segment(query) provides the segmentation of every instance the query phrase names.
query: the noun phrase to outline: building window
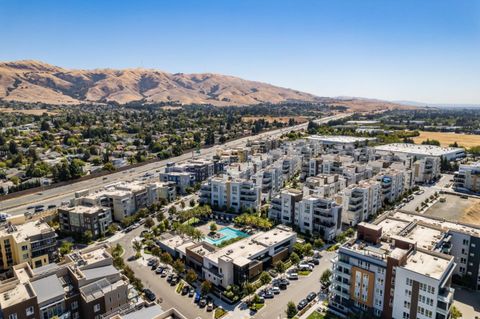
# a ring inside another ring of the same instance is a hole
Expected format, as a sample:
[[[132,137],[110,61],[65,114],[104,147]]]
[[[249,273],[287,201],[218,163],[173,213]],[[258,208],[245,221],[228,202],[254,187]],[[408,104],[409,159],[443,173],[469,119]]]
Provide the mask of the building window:
[[[79,314],[80,313],[77,312],[73,313],[72,319],[79,319]]]
[[[74,310],[78,308],[78,301],[75,301],[71,303],[71,309]]]
[[[33,315],[34,313],[34,308],[35,307],[31,306],[27,308],[26,309],[26,315],[29,316]]]
[[[95,304],[93,310],[94,308],[94,311],[95,313],[100,311],[100,304]]]
[[[8,318],[9,319],[17,319],[18,317],[16,313],[12,314],[10,314]]]

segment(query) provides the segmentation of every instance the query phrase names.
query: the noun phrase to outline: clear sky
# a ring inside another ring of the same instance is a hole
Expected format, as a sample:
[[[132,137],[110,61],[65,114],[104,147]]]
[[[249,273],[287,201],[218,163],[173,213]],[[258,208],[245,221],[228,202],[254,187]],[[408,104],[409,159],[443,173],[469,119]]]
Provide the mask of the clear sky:
[[[0,61],[34,59],[69,68],[119,68],[136,67],[157,68],[165,71],[190,73],[207,72],[227,74],[305,91],[321,96],[356,96],[395,100],[410,100],[434,103],[480,103],[480,1],[406,0],[396,1],[344,0],[306,1],[302,0],[282,1],[257,0],[125,1],[62,0],[54,1],[0,0]]]

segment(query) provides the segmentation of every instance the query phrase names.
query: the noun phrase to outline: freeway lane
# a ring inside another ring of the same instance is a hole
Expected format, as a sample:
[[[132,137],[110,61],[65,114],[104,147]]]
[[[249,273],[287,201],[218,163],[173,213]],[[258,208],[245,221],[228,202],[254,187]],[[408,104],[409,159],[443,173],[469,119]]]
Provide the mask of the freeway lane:
[[[155,171],[162,168],[169,162],[180,162],[191,158],[192,154],[188,153],[179,156],[153,163],[151,163],[126,171],[109,174],[105,177],[100,177],[78,182],[72,182],[71,184],[46,190],[39,193],[34,193],[11,199],[0,201],[0,212],[15,215],[22,214],[26,211],[28,206],[35,205],[46,205],[54,204],[58,206],[61,202],[69,200],[73,198],[75,192],[86,189],[93,191],[100,189],[112,183],[122,181],[130,181],[136,178],[142,177],[145,173]],[[235,147],[245,145],[248,140],[269,137],[277,137],[287,132],[305,129],[309,123],[304,123],[292,127],[280,129],[262,133],[255,136],[246,137],[220,145],[216,145],[210,148],[202,149],[197,157],[204,157],[215,154],[216,150],[225,147]],[[315,120],[315,122],[319,124],[327,123],[328,121],[343,118],[351,115],[351,113],[343,113]]]

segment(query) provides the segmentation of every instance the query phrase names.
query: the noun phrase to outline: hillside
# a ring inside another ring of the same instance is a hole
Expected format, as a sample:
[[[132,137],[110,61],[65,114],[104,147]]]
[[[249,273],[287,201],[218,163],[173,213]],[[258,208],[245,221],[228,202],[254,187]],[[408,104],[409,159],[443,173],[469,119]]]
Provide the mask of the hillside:
[[[42,102],[52,104],[67,104],[116,102],[122,104],[135,101],[154,102],[169,102],[181,104],[210,104],[220,106],[251,105],[263,103],[279,103],[293,101],[328,103],[334,105],[343,105],[358,111],[369,111],[405,107],[398,104],[383,101],[351,98],[345,99],[324,98],[294,90],[279,87],[264,83],[245,80],[235,77],[209,73],[197,74],[170,73],[149,69],[133,69],[115,70],[111,69],[77,70],[63,68],[36,61],[25,60],[12,62],[0,62],[0,99],[8,101],[35,102]]]

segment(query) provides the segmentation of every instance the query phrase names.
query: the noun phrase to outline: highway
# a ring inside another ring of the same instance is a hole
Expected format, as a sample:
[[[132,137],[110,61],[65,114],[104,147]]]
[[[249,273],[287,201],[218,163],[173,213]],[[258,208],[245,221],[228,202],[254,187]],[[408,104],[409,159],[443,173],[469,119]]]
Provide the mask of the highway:
[[[187,153],[182,155],[164,160],[148,164],[128,170],[82,181],[72,181],[71,184],[45,190],[41,192],[29,194],[20,197],[8,199],[0,202],[0,212],[15,215],[26,213],[28,207],[38,205],[55,205],[59,206],[63,202],[68,201],[74,197],[75,192],[87,189],[94,191],[103,188],[108,185],[122,181],[130,181],[142,177],[148,172],[155,172],[161,169],[169,162],[181,162],[192,158],[192,153]],[[266,132],[254,136],[250,136],[231,141],[220,145],[215,145],[209,148],[201,149],[199,154],[195,154],[195,158],[213,156],[218,149],[245,145],[250,140],[268,137],[277,137],[288,132],[302,130],[307,128],[308,122],[294,126]],[[319,124],[324,124],[330,121],[348,117],[352,113],[342,113],[315,120],[313,121]]]

